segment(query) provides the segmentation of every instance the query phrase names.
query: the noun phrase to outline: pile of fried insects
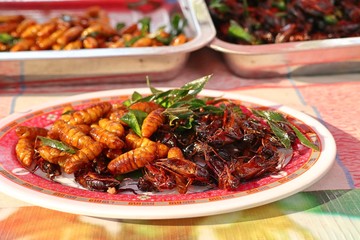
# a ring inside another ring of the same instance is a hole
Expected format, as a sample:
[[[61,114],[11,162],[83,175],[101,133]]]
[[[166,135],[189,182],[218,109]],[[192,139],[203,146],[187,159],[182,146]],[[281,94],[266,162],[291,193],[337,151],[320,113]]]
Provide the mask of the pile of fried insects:
[[[174,46],[180,45],[185,43],[189,40],[183,31],[187,24],[186,19],[178,13],[171,14],[168,26],[161,26],[156,29],[151,29],[152,18],[146,16],[131,24],[127,24],[123,22],[118,22],[115,27],[111,25],[111,20],[108,12],[101,8],[96,6],[86,9],[85,14],[79,15],[65,13],[44,22],[37,21],[32,18],[21,15],[8,15],[4,16],[0,15],[0,51],[8,51],[12,52],[23,51],[56,50],[70,50],[83,49],[106,48],[145,47]]]
[[[103,101],[81,109],[65,108],[62,114],[49,129],[32,126],[18,126],[15,131],[19,139],[16,145],[16,155],[21,164],[31,170],[40,169],[47,174],[48,178],[53,179],[65,172],[74,175],[75,181],[88,190],[108,192],[114,194],[120,192],[123,179],[130,177],[136,177],[138,191],[156,192],[174,189],[184,195],[191,185],[210,186],[216,189],[235,190],[244,182],[278,172],[281,168],[284,160],[281,153],[285,149],[292,150],[295,144],[300,144],[309,148],[318,149],[296,125],[291,117],[264,107],[245,107],[239,101],[217,97],[197,96],[211,77],[210,75],[190,82],[177,89],[162,90],[152,87],[148,81],[151,94],[144,96],[135,91],[127,100],[115,102]]]

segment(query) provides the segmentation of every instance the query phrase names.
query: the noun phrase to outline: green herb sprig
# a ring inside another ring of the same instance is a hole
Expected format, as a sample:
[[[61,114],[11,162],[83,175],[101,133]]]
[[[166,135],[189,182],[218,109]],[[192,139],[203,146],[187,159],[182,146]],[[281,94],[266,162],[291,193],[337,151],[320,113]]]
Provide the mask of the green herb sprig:
[[[60,141],[59,141],[52,139],[40,136],[37,136],[37,137],[41,142],[43,145],[53,147],[51,148],[55,148],[59,150],[64,151],[71,154],[75,154],[76,152],[77,151],[73,148]]]
[[[286,119],[281,113],[273,111],[265,110],[260,110],[252,109],[253,113],[258,116],[261,117],[267,121],[271,129],[275,135],[286,148],[291,148],[291,142],[289,136],[286,131],[283,130],[279,124],[280,123],[286,124],[292,128],[300,142],[304,145],[315,150],[319,150],[319,147],[311,142],[298,128],[287,120]]]
[[[197,96],[202,90],[211,77],[213,75],[208,75],[185,84],[179,88],[164,91],[151,86],[149,78],[147,80],[147,84],[151,92],[150,95],[143,97],[138,92],[134,92],[129,100],[123,103],[128,107],[137,102],[154,102],[165,108],[164,114],[169,118],[171,127],[175,124],[177,120],[186,120],[186,122],[182,124],[181,128],[185,129],[189,129],[193,128],[195,111],[201,108],[205,114],[207,112],[217,113],[219,114],[223,112],[223,108],[206,104],[206,98],[197,98]],[[146,113],[140,116],[140,111],[137,112],[138,116],[135,116],[133,111],[129,111],[122,119],[124,121],[141,137],[141,125]]]

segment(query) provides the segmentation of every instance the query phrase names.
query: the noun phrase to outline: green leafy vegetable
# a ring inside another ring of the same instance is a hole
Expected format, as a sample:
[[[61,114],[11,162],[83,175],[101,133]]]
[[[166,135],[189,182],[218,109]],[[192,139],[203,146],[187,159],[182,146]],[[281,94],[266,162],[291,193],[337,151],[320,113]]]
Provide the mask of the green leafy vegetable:
[[[141,19],[137,22],[139,22],[141,26],[140,29],[142,36],[143,36],[150,32],[150,25],[151,21],[150,17],[145,17]]]
[[[338,21],[337,17],[334,15],[326,15],[323,17],[325,22],[330,25],[335,25]]]
[[[134,91],[130,99],[127,100],[123,102],[123,105],[128,107],[132,104],[136,102],[142,98],[143,98],[141,94],[136,91]]]
[[[126,25],[126,24],[122,22],[118,22],[120,23],[117,23],[115,27],[117,31],[121,31]]]
[[[151,92],[150,96],[143,97],[139,94],[133,95],[131,101],[126,102],[126,105],[130,106],[129,103],[133,104],[137,102],[148,102],[152,101],[160,105],[165,108],[164,114],[168,116],[170,120],[170,125],[175,125],[177,120],[185,120],[179,128],[186,129],[191,129],[194,122],[194,110],[202,108],[205,114],[206,111],[217,114],[222,113],[224,109],[218,107],[206,104],[206,99],[197,98],[198,92],[199,94],[211,77],[211,75],[208,75],[185,84],[180,88],[163,91],[152,86],[151,85],[149,79],[146,79]],[[141,126],[143,119],[136,119],[133,113],[129,112],[123,120],[140,136],[141,134]]]
[[[229,35],[236,38],[243,40],[249,43],[255,43],[255,37],[248,32],[236,22],[233,19],[232,21],[231,19],[230,24],[228,31]]]
[[[163,32],[163,28],[165,27],[159,28],[159,31],[156,32],[155,35],[155,39],[160,42],[164,44],[165,45],[169,45],[171,42],[174,36],[173,36],[170,34],[169,36],[165,37],[162,35],[160,34]]]
[[[249,6],[247,0],[242,0],[243,4],[243,8],[244,12],[243,13],[245,17],[248,17],[249,15]]]
[[[265,110],[260,110],[252,109],[253,113],[267,120],[269,124],[269,125],[274,133],[286,148],[290,148],[289,142],[290,140],[288,134],[283,130],[281,128],[277,123],[281,123],[286,124],[292,128],[300,142],[304,145],[310,148],[317,150],[319,150],[318,146],[317,146],[310,141],[303,133],[292,124],[288,121],[286,119],[281,113],[273,111]]]
[[[124,115],[121,119],[123,121],[128,124],[131,129],[139,136],[141,137],[141,126],[144,119],[145,119],[147,115],[148,114],[144,112],[139,110],[129,110],[129,112]]]
[[[302,134],[300,130],[293,125],[294,124],[289,123],[290,127],[291,127],[302,144],[310,148],[317,150],[319,150],[319,147],[312,143],[307,137]]]
[[[125,42],[125,46],[127,47],[131,47],[135,42],[142,38],[142,36],[137,36],[133,37],[128,41]]]
[[[77,151],[73,148],[60,141],[59,141],[52,139],[40,136],[37,136],[37,138],[41,140],[42,144],[49,146],[53,148],[60,149],[58,150],[64,151],[71,154],[75,154],[76,152]]]
[[[196,98],[197,94],[201,91],[207,82],[208,82],[212,75],[208,75],[201,78],[188,83],[179,88],[165,91],[160,90],[155,88],[151,86],[148,80],[148,85],[152,93],[152,94],[143,98],[137,100],[137,102],[146,102],[153,101],[159,104],[164,108],[168,108],[172,107],[176,103],[182,101],[191,99]],[[174,106],[178,106],[178,104]]]
[[[266,119],[269,121],[276,122],[287,122],[283,115],[281,113],[273,111],[263,110],[259,110],[253,109],[253,113]]]
[[[132,171],[125,174],[116,175],[115,178],[116,180],[121,181],[122,181],[127,178],[136,179],[138,179],[144,175],[143,171],[141,170],[143,169],[137,169],[139,170]]]
[[[285,11],[286,9],[286,4],[284,0],[277,0],[272,2],[272,6],[275,7],[281,11]]]
[[[285,131],[281,128],[275,123],[271,121],[267,122],[269,123],[270,127],[275,135],[285,147],[286,148],[291,148],[291,142],[289,137],[286,131]]]
[[[171,22],[170,20],[171,26],[170,34],[173,36],[177,36],[182,33],[183,33],[185,26],[186,28],[187,23],[186,19],[181,16],[180,14],[176,13],[171,16]]]
[[[17,39],[13,37],[10,34],[6,33],[0,33],[0,42],[4,44],[11,44]]]
[[[212,0],[209,5],[209,8],[212,9],[213,9],[220,12],[221,13],[226,13],[230,12],[230,10],[229,6],[228,6],[221,0]]]

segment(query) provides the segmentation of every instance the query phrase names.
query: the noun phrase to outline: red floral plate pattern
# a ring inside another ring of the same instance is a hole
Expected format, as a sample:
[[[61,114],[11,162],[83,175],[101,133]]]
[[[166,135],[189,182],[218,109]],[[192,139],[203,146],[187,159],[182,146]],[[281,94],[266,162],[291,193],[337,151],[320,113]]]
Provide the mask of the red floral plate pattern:
[[[21,200],[44,207],[66,212],[100,217],[136,219],[158,219],[192,217],[212,215],[254,207],[275,201],[300,191],[311,185],[325,175],[335,161],[336,148],[334,140],[331,134],[321,123],[305,114],[289,108],[263,100],[216,91],[203,90],[202,95],[218,97],[219,96],[239,101],[246,106],[266,106],[275,109],[293,117],[298,120],[298,126],[310,133],[309,138],[321,148],[318,152],[301,146],[295,151],[292,159],[282,170],[279,174],[265,177],[241,185],[238,191],[229,191],[214,189],[199,189],[193,188],[189,194],[179,194],[175,191],[159,193],[145,193],[135,194],[128,192],[113,194],[89,191],[78,186],[71,176],[62,176],[55,181],[51,181],[38,172],[33,173],[23,168],[16,158],[14,149],[17,139],[15,128],[20,125],[48,127],[58,118],[64,107],[70,105],[77,109],[102,101],[121,101],[131,95],[134,90],[125,90],[100,91],[66,98],[55,103],[39,106],[22,113],[15,113],[0,121],[0,187],[3,192]],[[138,89],[137,91],[143,94],[149,93],[149,89]]]

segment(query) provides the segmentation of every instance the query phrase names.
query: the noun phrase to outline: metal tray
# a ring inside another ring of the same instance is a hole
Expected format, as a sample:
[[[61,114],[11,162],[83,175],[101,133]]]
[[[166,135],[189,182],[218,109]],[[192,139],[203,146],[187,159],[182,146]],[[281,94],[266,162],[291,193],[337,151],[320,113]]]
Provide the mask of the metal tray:
[[[246,78],[266,78],[283,76],[288,75],[294,76],[299,75],[311,75],[334,74],[360,72],[360,37],[355,37],[351,38],[344,38],[310,41],[295,42],[252,46],[228,43],[217,38],[210,43],[210,47],[215,50],[222,52],[225,60],[230,70],[237,75]]]
[[[183,45],[175,46],[130,48],[117,48],[87,49],[63,51],[46,50],[42,51],[0,52],[0,88],[10,85],[21,78],[21,83],[48,83],[53,81],[62,82],[73,79],[88,81],[99,79],[111,79],[115,81],[144,81],[147,75],[153,81],[167,80],[176,76],[184,66],[190,53],[207,45],[215,36],[216,32],[206,6],[202,0],[182,0],[165,2],[161,0],[152,0],[162,5],[156,8],[142,8],[141,11],[128,8],[129,1],[109,0],[98,1],[92,0],[67,0],[63,1],[39,0],[32,0],[28,1],[10,1],[0,2],[0,14],[22,14],[38,20],[47,19],[62,13],[81,13],[88,7],[96,5],[100,6],[107,11],[111,20],[115,24],[119,22],[133,23],[145,16],[150,16],[152,20],[151,25],[154,30],[161,26],[170,26],[170,13],[178,12],[186,18],[188,23],[184,31],[186,35],[192,39]],[[142,2],[137,0],[132,3]]]

